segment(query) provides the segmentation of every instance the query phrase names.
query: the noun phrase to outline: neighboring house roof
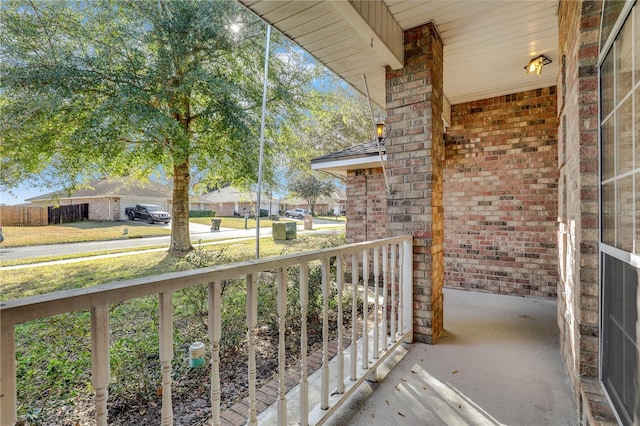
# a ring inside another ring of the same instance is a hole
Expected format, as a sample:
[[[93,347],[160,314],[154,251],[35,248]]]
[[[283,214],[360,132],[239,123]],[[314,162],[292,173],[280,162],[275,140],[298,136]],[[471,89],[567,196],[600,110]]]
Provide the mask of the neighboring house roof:
[[[332,192],[332,193],[330,197],[334,202],[343,202],[347,200],[346,194],[344,191],[339,190]]]
[[[172,199],[172,191],[171,187],[155,182],[150,181],[142,183],[140,182],[129,182],[124,179],[118,178],[112,178],[110,179],[101,179],[90,182],[86,188],[82,188],[69,193],[63,190],[56,191],[36,196],[25,200],[30,202],[33,201],[58,199],[81,198],[92,198],[109,196],[132,197],[151,197]]]
[[[211,200],[204,198],[200,196],[190,195],[189,198],[189,202],[211,204],[212,202]]]
[[[230,186],[228,186],[202,195],[200,197],[209,201],[209,202],[220,203],[252,202],[256,202],[257,194],[255,191],[242,191]],[[267,201],[279,202],[279,199],[263,192],[261,196],[261,204]]]
[[[370,168],[380,166],[380,153],[384,162],[386,159],[386,154],[385,141],[383,138],[379,150],[377,141],[373,140],[369,141],[335,152],[324,155],[311,160],[311,168],[314,170],[319,170],[338,175],[346,176],[347,170]]]
[[[320,197],[316,200],[316,205],[330,205],[342,202],[346,202],[346,194],[342,191],[333,191],[330,196],[326,196]],[[296,198],[294,199],[286,200],[286,203],[292,205],[307,205],[308,203],[306,199],[300,198]]]

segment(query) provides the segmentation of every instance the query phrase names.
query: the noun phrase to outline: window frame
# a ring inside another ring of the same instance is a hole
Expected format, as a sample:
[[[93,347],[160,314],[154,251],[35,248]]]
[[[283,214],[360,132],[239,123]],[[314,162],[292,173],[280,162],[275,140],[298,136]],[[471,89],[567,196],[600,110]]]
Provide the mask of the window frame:
[[[640,10],[635,10],[635,16],[630,16],[636,5],[640,7],[637,1],[626,1],[609,33],[606,41],[600,40],[599,53],[597,64],[598,76],[598,184],[599,191],[598,212],[599,270],[599,289],[600,293],[599,310],[599,359],[598,378],[603,387],[605,395],[611,406],[615,407],[603,381],[604,349],[605,306],[604,293],[604,258],[608,255],[640,270],[640,253],[637,246],[640,242],[635,242],[638,224],[634,223],[634,245],[630,252],[602,242],[604,237],[603,192],[605,184],[611,182],[617,182],[627,175],[634,176],[640,166],[638,163],[628,173],[617,174],[617,165],[614,165],[614,176],[603,181],[603,157],[602,124],[607,120],[613,120],[615,134],[614,138],[617,144],[617,125],[614,114],[618,112],[623,102],[628,96],[632,97],[637,89],[634,74],[632,78],[630,92],[619,100],[614,94],[614,104],[613,108],[606,117],[602,116],[602,72],[603,65],[609,54],[615,54],[615,42],[621,33],[627,18],[640,20]],[[635,200],[632,204],[636,215],[640,210],[640,205]],[[613,411],[619,423],[624,424],[615,408]],[[634,113],[636,106],[632,103],[632,124],[636,119]],[[615,185],[614,206],[617,202],[617,184]],[[602,18],[608,1],[603,1]],[[604,22],[601,20],[600,34],[602,34]],[[640,191],[639,184],[635,183],[635,191]],[[615,63],[614,59],[614,78],[617,78]],[[636,143],[640,144],[640,136],[636,136]],[[618,233],[617,223],[614,228],[614,234]],[[614,92],[618,90],[615,81],[613,87]],[[614,146],[613,150],[615,159],[617,146]],[[618,216],[614,212],[614,220],[618,222]],[[618,244],[616,236],[613,243]],[[632,47],[635,40],[632,35]],[[632,27],[637,23],[632,21]],[[634,27],[632,34],[636,31]],[[634,147],[632,142],[632,153]]]

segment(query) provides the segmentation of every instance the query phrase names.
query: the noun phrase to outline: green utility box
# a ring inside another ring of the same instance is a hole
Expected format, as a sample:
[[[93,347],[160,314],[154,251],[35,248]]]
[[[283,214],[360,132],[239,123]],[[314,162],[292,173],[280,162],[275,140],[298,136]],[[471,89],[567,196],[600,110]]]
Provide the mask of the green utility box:
[[[272,234],[274,240],[288,240],[297,238],[297,233],[296,222],[281,222],[277,223],[272,223]]]

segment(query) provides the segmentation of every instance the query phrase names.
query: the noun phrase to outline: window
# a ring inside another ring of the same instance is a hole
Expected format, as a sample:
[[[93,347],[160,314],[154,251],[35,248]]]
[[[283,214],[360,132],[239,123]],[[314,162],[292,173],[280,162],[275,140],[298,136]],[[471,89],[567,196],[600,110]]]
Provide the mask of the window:
[[[601,221],[601,324],[601,380],[622,425],[632,425],[640,416],[640,324],[638,315],[640,300],[639,288],[640,274],[640,59],[640,8],[632,2],[606,1],[603,10],[599,69],[600,83],[600,99]]]

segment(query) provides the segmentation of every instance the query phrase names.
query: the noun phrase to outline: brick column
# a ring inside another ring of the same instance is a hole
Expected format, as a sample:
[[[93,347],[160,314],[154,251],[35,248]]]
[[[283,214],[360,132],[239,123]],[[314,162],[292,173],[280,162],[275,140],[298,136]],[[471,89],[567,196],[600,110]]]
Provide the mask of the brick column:
[[[444,130],[441,116],[443,108],[443,59],[442,42],[435,26],[430,23],[404,32],[404,68],[394,71],[387,69],[386,78],[387,138],[386,142],[387,164],[391,194],[387,202],[387,232],[389,236],[405,235],[409,234],[414,237],[413,259],[414,263],[413,311],[414,340],[433,344],[443,331],[443,303],[442,288],[444,280],[443,234],[444,230],[443,203]]]

